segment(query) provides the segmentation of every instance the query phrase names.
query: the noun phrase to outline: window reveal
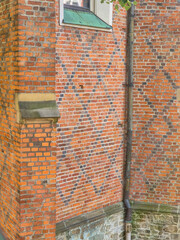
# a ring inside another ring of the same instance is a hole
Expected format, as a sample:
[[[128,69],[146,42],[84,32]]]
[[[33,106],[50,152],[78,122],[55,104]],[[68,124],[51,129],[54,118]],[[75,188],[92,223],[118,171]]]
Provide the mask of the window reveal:
[[[101,0],[60,0],[60,12],[59,10],[60,16],[60,25],[69,24],[72,26],[79,27],[89,27],[98,28],[104,30],[108,29],[109,30],[113,29],[112,28],[112,8],[113,4],[112,3],[108,4],[102,3],[104,4],[101,4]]]
[[[85,8],[90,9],[90,0],[64,0],[64,4],[78,7],[82,7]]]

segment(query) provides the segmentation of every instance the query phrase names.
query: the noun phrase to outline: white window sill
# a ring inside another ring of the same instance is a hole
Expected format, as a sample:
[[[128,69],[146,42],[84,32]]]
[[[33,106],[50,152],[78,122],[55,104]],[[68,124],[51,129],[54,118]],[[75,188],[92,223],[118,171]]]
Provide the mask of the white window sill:
[[[66,23],[61,23],[60,26],[70,27],[77,28],[85,29],[90,30],[94,30],[106,32],[112,32],[112,29],[107,29],[103,28],[93,27],[88,26],[78,25]]]

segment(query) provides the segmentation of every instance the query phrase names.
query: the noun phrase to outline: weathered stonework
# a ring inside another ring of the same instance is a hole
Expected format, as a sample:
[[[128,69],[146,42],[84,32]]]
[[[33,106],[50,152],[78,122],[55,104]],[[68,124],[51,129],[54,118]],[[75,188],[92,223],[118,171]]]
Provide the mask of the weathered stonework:
[[[132,236],[132,240],[180,240],[180,214],[179,209],[178,207],[174,207],[162,205],[161,206],[157,204],[145,204],[145,203],[140,206],[139,202],[134,208],[133,215],[133,221],[132,230],[133,228]],[[148,206],[145,210],[145,205]]]
[[[97,211],[97,215],[95,216],[96,212],[95,210],[91,213],[96,217],[90,218],[89,219],[90,214],[87,215],[86,218],[83,222],[79,222],[79,226],[77,226],[78,224],[78,220],[74,219],[74,221],[77,227],[70,226],[65,232],[61,232],[57,234],[56,240],[81,240],[79,239],[86,240],[123,240],[124,238],[124,225],[123,221],[124,217],[124,212],[123,207],[118,207],[118,212],[114,213],[115,212],[115,208],[110,207],[109,209],[109,207],[105,209],[100,209],[102,210],[101,212]],[[85,213],[83,216],[84,220],[85,218]]]
[[[137,211],[133,213],[133,227],[132,240],[180,240],[180,215],[173,214],[167,213],[146,212],[141,211]]]

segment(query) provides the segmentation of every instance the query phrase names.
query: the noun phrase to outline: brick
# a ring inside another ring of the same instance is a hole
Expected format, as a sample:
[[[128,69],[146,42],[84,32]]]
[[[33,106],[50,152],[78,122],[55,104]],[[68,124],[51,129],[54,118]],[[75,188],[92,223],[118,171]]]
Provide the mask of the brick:
[[[178,157],[180,150],[178,127],[179,118],[178,105],[176,99],[177,90],[179,82],[178,75],[179,69],[174,75],[174,69],[178,69],[178,56],[179,42],[174,29],[178,31],[179,25],[179,7],[177,2],[170,1],[161,3],[161,10],[157,1],[151,1],[151,10],[147,5],[139,4],[136,9],[135,18],[135,28],[134,65],[134,103],[133,107],[134,111],[134,115],[133,119],[134,125],[132,169],[131,175],[132,177],[131,196],[132,200],[178,205],[179,201],[179,176]],[[170,6],[174,9],[172,13]]]
[[[113,32],[108,32],[92,29],[73,28],[59,25],[59,16],[58,1],[44,1],[2,0],[0,4],[0,63],[0,112],[1,118],[0,133],[0,216],[0,223],[10,240],[55,239],[55,227],[56,223],[121,201],[123,197],[123,175],[125,158],[126,138],[126,34],[126,11],[121,9],[119,14],[113,11]],[[179,10],[174,1],[158,2],[154,0],[148,5],[139,0],[135,14],[134,77],[132,173],[131,171],[131,198],[138,201],[163,203],[175,205],[179,200],[179,161],[178,157],[179,149],[179,82],[177,78],[179,71],[178,51],[179,47],[178,32],[179,20]],[[22,123],[17,123],[15,93],[55,93],[61,117],[56,126],[52,122]]]

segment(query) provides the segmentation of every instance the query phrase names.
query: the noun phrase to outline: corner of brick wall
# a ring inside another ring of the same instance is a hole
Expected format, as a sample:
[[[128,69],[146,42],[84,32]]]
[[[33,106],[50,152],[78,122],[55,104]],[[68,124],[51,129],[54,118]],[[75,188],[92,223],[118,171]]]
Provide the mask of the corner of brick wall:
[[[20,207],[21,227],[20,234],[21,240],[36,239],[42,239],[51,240],[55,239],[56,223],[56,149],[56,127],[52,122],[48,122],[41,118],[36,122],[24,122],[21,126],[21,169],[20,174],[21,178],[20,195]],[[43,94],[48,93],[55,93],[55,46],[56,42],[55,33],[55,3],[53,0],[47,1],[27,1],[19,0],[19,27],[19,73],[20,73],[18,85],[19,93],[39,93]]]
[[[19,222],[20,218],[19,211],[20,208],[19,203],[19,185],[20,181],[19,176],[20,166],[19,155],[20,141],[19,126],[16,122],[15,99],[15,79],[17,79],[18,69],[17,59],[18,47],[18,4],[16,0],[2,0],[0,3],[0,226],[3,230],[9,239],[19,239],[19,234],[20,226]]]
[[[55,125],[50,122],[46,123],[22,124],[17,123],[17,114],[15,104],[15,93],[55,93],[55,8],[54,1],[17,1],[9,1],[3,0],[0,4],[0,60],[1,64],[0,69],[0,170],[0,225],[10,240],[39,239],[55,239],[56,209],[56,155],[55,157],[56,132]]]

